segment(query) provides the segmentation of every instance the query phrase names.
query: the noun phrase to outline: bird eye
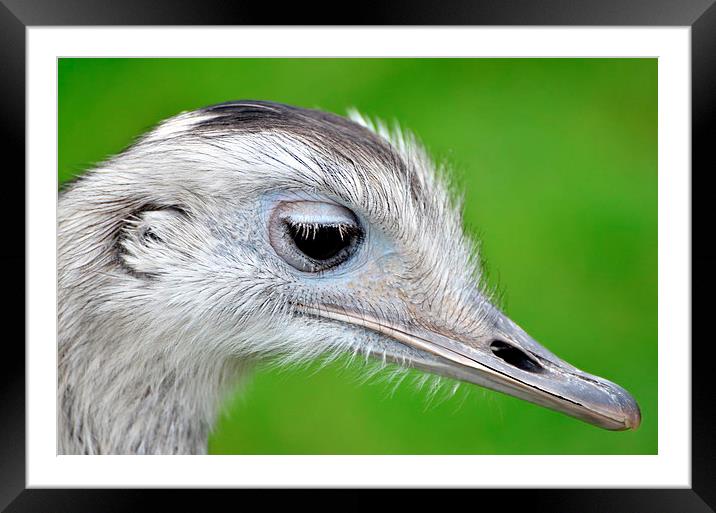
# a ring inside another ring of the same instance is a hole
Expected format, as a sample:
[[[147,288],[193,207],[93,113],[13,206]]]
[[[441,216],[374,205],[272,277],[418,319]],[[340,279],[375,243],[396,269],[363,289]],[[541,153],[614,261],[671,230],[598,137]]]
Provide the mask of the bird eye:
[[[351,257],[363,237],[363,231],[354,214],[346,208],[335,204],[311,201],[297,201],[293,202],[282,202],[275,209],[270,219],[269,236],[271,244],[279,256],[292,266],[304,272],[317,272],[336,267]]]

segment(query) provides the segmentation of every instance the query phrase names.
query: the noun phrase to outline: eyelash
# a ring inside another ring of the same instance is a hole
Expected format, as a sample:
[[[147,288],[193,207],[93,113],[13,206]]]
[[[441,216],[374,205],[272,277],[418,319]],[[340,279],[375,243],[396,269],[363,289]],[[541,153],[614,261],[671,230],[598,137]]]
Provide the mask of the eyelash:
[[[317,223],[295,222],[287,218],[286,223],[288,230],[292,228],[304,233],[301,234],[304,238],[312,232],[314,239],[317,231],[322,228],[338,228],[342,240],[345,236],[357,236],[362,232],[357,226],[344,223]]]

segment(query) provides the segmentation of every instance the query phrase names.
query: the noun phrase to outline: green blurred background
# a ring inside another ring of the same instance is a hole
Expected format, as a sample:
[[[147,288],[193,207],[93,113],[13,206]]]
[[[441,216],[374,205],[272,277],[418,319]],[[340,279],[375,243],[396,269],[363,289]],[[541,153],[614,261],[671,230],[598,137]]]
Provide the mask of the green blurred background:
[[[657,59],[59,59],[59,183],[120,150],[158,121],[182,111],[232,99],[265,99],[344,113],[349,106],[414,130],[436,158],[449,164],[466,192],[465,226],[480,237],[491,281],[503,291],[503,306],[511,317],[548,348],[576,366],[619,383],[633,393],[642,407],[643,424],[636,432],[608,432],[536,406],[470,385],[461,385],[455,397],[430,401],[409,379],[396,389],[375,380],[360,384],[361,365],[345,368],[345,361],[320,368],[258,369],[243,391],[230,401],[210,441],[210,453],[289,454],[657,454]]]

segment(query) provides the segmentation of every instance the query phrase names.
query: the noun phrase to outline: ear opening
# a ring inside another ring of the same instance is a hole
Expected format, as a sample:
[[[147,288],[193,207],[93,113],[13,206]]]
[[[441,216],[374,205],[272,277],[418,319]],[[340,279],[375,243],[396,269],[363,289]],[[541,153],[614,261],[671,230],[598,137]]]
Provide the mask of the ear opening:
[[[152,279],[157,277],[165,270],[161,264],[174,238],[180,224],[186,220],[187,216],[185,209],[175,206],[162,206],[150,205],[134,212],[126,218],[119,232],[116,247],[118,261],[123,270],[129,274],[142,279]]]

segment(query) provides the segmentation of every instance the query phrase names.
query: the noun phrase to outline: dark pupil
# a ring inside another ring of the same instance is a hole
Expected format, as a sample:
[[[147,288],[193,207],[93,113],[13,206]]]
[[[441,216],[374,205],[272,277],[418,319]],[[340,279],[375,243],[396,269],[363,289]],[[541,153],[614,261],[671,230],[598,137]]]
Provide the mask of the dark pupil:
[[[350,244],[353,235],[350,231],[350,227],[341,227],[329,225],[323,225],[305,226],[288,224],[289,234],[300,251],[309,257],[316,260],[328,260],[335,256]]]

